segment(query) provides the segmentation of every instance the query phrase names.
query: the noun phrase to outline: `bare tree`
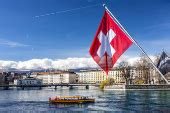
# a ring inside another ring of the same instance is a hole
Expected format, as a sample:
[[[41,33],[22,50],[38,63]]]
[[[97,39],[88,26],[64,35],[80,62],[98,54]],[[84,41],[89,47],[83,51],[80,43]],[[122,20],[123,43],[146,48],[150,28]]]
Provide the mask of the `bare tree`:
[[[123,61],[119,63],[118,67],[121,68],[125,68],[129,66],[129,63],[127,61]]]
[[[141,53],[140,58],[135,64],[135,68],[136,67],[140,70],[142,71],[144,80],[144,83],[147,84],[151,82],[150,77],[150,69],[153,68],[153,67],[148,58],[143,54],[142,55]]]
[[[118,67],[122,73],[122,76],[125,78],[126,84],[129,84],[130,76],[130,66],[128,62],[127,61],[123,61],[119,63]]]

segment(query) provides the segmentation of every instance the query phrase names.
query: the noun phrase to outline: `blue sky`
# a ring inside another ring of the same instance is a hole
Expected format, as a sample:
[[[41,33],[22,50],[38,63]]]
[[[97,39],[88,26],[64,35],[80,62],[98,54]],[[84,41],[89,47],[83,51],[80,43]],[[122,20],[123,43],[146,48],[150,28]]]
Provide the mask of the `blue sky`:
[[[100,21],[103,15],[104,9],[101,4],[105,2],[110,11],[116,16],[119,21],[126,29],[131,35],[144,49],[150,55],[155,55],[159,53],[164,49],[166,52],[170,52],[170,12],[170,0],[0,0],[0,60],[5,60],[22,61],[32,59],[40,59],[44,58],[57,59],[64,59],[70,57],[90,57],[89,53],[88,51],[93,39]],[[134,56],[138,56],[140,53],[139,49],[133,45],[126,51],[125,55],[133,57]],[[51,15],[37,17],[35,16],[41,15],[73,9],[88,6],[94,6],[68,12],[59,13]]]

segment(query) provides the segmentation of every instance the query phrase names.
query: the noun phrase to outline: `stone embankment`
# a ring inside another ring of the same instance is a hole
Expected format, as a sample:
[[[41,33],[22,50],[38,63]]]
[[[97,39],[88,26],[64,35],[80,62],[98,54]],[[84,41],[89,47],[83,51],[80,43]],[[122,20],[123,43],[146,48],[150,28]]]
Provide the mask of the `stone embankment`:
[[[131,85],[119,84],[115,84],[111,86],[105,86],[104,90],[170,90],[170,84],[166,84],[156,85],[151,84],[153,85],[148,84],[136,85]]]

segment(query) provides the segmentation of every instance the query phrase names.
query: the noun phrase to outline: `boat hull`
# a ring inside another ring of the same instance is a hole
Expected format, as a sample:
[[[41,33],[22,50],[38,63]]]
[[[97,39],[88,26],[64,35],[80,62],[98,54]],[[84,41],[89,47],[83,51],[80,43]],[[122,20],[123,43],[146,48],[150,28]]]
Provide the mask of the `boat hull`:
[[[95,101],[95,99],[89,99],[85,100],[49,100],[50,103],[94,103]]]

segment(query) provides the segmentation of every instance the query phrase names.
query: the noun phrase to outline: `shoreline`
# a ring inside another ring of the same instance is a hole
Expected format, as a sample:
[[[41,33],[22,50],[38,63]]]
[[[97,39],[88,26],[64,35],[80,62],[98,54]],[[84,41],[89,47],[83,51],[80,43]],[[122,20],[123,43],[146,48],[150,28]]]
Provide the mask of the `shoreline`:
[[[104,89],[105,90],[170,90],[170,84],[156,84],[158,85],[152,84],[147,84],[133,85],[118,84],[114,84],[116,85],[109,86],[105,86]]]

